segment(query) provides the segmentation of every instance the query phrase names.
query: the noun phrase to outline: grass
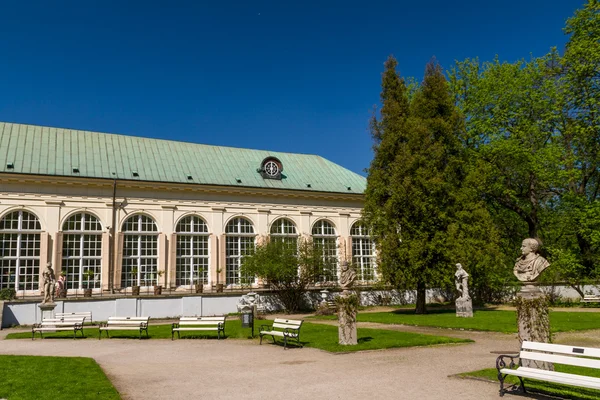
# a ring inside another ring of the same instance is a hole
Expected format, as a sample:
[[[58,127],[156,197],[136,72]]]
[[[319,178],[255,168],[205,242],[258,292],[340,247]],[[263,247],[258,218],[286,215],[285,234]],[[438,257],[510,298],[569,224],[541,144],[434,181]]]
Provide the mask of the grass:
[[[358,329],[358,346],[343,346],[338,344],[338,327],[329,325],[305,323],[302,327],[300,333],[301,342],[304,346],[316,348],[331,352],[343,352],[432,345],[471,342],[467,340],[439,336],[419,334],[379,329]],[[242,328],[240,320],[227,320],[225,330],[227,339],[251,339],[251,330],[247,328]],[[149,339],[171,339],[171,324],[164,325],[149,325]],[[186,333],[181,334],[181,340],[195,339],[199,338],[206,339],[217,339],[216,332],[204,333]],[[110,338],[128,338],[135,339],[139,338],[139,333],[135,331],[111,331]],[[43,337],[69,340],[73,340],[72,333],[62,331],[45,335]],[[6,339],[22,339],[31,338],[31,332],[9,333]],[[84,328],[86,338],[98,339],[98,328]],[[273,321],[265,320],[255,320],[255,341],[258,336],[259,325],[271,325]],[[268,343],[272,340],[270,336],[262,339]],[[278,337],[278,343],[282,343],[282,339]],[[110,340],[103,336],[103,340]],[[75,340],[83,340],[79,337]]]
[[[79,399],[83,400],[90,399],[121,399],[120,395],[110,382],[98,364],[92,358],[69,357],[14,356],[10,355],[0,355],[0,398],[6,398],[11,400],[66,399]]]
[[[427,315],[416,315],[413,309],[398,309],[390,312],[358,313],[357,320],[361,322],[372,322],[386,324],[397,324],[471,330],[484,331],[491,331],[507,333],[517,333],[516,311],[490,310],[474,310],[474,318],[458,318],[453,309],[430,309]],[[600,329],[600,313],[582,312],[566,312],[550,311],[550,324],[552,332],[559,332],[594,329]],[[315,317],[319,319],[337,319],[336,315]]]
[[[547,395],[554,396],[565,399],[584,400],[596,400],[600,398],[600,391],[586,388],[574,387],[546,382],[525,379],[525,386],[526,390]],[[497,383],[499,389],[499,382],[497,376],[497,370],[494,368],[490,368],[461,374],[459,376],[475,378]],[[596,370],[587,368],[555,364],[555,370],[559,372],[572,373],[576,374],[596,377],[600,377],[600,370]],[[519,384],[518,378],[513,376],[508,376],[505,381],[505,387],[510,387],[511,384]]]

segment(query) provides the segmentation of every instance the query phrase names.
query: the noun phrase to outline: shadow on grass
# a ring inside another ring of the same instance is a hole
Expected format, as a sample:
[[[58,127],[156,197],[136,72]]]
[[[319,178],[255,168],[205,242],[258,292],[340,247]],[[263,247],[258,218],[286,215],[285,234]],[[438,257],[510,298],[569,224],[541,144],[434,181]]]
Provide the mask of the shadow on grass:
[[[425,314],[419,314],[422,315],[434,315],[439,314],[437,315],[448,314],[455,314],[456,312],[455,307],[441,308],[432,308],[431,309],[429,305]],[[400,309],[389,311],[390,314],[403,315],[417,315],[414,308],[410,309]],[[492,308],[478,308],[474,307],[474,311],[497,312],[502,312],[501,310],[497,310]]]
[[[357,342],[360,343],[366,343],[371,341],[375,339],[374,338],[369,336],[367,337],[361,337],[357,339]]]

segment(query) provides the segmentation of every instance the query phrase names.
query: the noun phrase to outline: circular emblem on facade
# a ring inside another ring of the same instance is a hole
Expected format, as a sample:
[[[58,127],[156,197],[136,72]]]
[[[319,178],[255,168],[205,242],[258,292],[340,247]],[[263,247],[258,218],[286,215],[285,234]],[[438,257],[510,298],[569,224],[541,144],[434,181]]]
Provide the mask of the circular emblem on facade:
[[[269,161],[265,164],[264,169],[267,175],[271,177],[276,177],[279,173],[279,168],[278,164],[274,161]]]
[[[270,156],[262,160],[260,168],[257,169],[257,173],[258,171],[264,179],[272,179],[281,180],[282,178],[283,166],[280,160],[274,157]]]

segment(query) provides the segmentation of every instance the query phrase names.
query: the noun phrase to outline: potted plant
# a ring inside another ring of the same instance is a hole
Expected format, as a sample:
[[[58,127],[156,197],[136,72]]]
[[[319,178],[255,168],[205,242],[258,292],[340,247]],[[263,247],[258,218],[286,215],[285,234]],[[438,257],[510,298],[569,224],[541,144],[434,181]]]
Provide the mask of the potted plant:
[[[222,270],[223,269],[217,268],[216,272],[217,274],[217,282],[215,286],[216,286],[216,292],[218,293],[223,292],[223,287],[224,287],[223,283],[219,283],[219,276]]]
[[[195,293],[203,293],[203,287],[204,281],[203,277],[204,267],[202,266],[197,266],[196,268],[196,272],[194,275],[194,281]]]
[[[140,287],[138,283],[138,276],[137,278],[138,271],[137,267],[133,267],[130,272],[130,274],[132,278],[132,295],[135,296],[139,296],[140,292]]]
[[[92,292],[94,275],[95,275],[93,270],[92,269],[88,269],[83,272],[83,276],[86,282],[84,290],[84,297],[92,297]]]
[[[159,280],[164,274],[164,270],[158,270],[156,274],[157,276],[156,284],[154,286],[154,295],[161,295],[162,293],[162,285],[159,284]]]

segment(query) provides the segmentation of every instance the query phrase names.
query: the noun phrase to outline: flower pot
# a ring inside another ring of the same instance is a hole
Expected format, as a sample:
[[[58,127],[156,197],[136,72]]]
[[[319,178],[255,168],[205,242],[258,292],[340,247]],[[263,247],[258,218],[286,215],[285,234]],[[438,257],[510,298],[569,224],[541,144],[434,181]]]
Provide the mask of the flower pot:
[[[154,295],[161,295],[162,293],[162,286],[154,286]]]
[[[219,284],[216,284],[216,292],[219,292],[217,293],[223,292],[223,287],[225,286],[221,283],[217,283]]]
[[[203,293],[203,284],[195,284],[195,293]]]
[[[85,290],[84,288],[84,292],[83,296],[86,297],[92,297],[92,289],[90,288],[86,288]]]
[[[140,286],[132,286],[132,295],[135,296],[139,296],[140,292]]]

